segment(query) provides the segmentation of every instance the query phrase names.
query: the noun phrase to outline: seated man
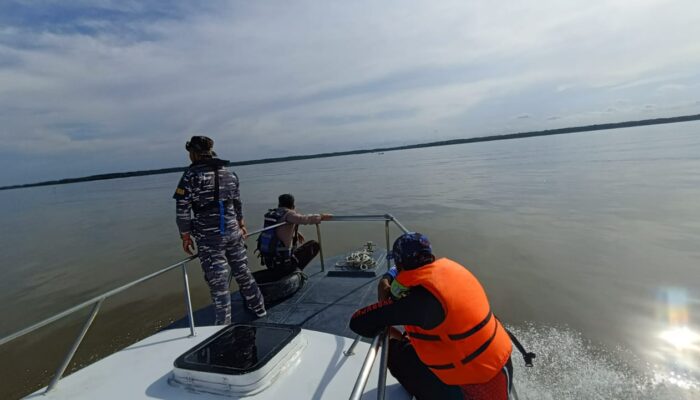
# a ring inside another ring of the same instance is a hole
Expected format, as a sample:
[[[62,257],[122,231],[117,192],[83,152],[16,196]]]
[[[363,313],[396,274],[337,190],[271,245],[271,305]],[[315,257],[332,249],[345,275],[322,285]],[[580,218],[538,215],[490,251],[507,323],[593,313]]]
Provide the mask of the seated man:
[[[511,342],[508,334],[493,314],[484,290],[476,278],[464,266],[445,258],[435,260],[430,243],[426,237],[418,233],[407,233],[398,238],[393,245],[392,253],[396,267],[393,276],[386,277],[379,283],[380,302],[359,310],[351,317],[350,328],[357,333],[370,338],[391,325],[404,325],[406,333],[402,335],[397,329],[391,327],[389,345],[388,368],[405,389],[419,400],[434,399],[482,399],[505,400],[509,398],[512,383]]]
[[[272,270],[279,270],[284,273],[291,272],[296,269],[303,270],[318,253],[320,248],[319,243],[313,240],[305,241],[303,236],[298,230],[298,225],[318,224],[322,221],[329,220],[332,216],[328,214],[317,214],[305,215],[295,212],[295,198],[290,194],[281,194],[278,199],[278,208],[269,210],[265,215],[264,228],[287,221],[287,224],[280,226],[273,230],[264,231],[258,238],[258,245],[257,249],[260,254],[262,264]]]

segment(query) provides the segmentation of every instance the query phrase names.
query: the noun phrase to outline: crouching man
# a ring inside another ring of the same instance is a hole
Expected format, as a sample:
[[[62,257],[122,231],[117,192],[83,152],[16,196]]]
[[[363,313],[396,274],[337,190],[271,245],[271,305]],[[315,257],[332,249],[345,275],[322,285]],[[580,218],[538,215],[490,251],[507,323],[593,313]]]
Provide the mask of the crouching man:
[[[390,332],[388,368],[393,376],[418,400],[436,399],[505,400],[509,398],[512,385],[511,343],[509,335],[493,314],[482,286],[470,271],[461,265],[447,258],[435,259],[428,238],[418,233],[407,233],[398,238],[393,245],[392,254],[396,267],[393,273],[383,278],[379,285],[379,302],[359,310],[352,316],[350,327],[353,331],[367,337],[374,336],[387,326],[404,325],[404,334],[393,327]]]
[[[303,235],[298,231],[299,225],[318,224],[333,217],[329,214],[316,214],[304,215],[295,211],[295,198],[290,194],[281,194],[278,199],[278,207],[267,212],[264,217],[264,228],[286,222],[286,224],[271,230],[265,231],[258,236],[258,245],[257,250],[260,255],[262,264],[271,270],[275,270],[283,274],[289,273],[297,269],[303,270],[319,252],[320,248],[319,243],[313,240],[306,241]]]

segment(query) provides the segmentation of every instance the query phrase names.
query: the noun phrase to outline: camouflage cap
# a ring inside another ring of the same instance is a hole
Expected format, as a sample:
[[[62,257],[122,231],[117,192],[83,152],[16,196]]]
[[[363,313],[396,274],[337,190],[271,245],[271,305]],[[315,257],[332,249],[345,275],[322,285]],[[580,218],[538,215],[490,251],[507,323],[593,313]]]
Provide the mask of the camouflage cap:
[[[434,257],[432,253],[432,247],[430,241],[426,236],[416,232],[410,232],[402,235],[394,242],[391,255],[396,265],[404,269],[413,269],[434,261]]]
[[[198,154],[211,155],[214,142],[211,138],[204,136],[194,136],[187,142],[185,147],[187,151],[193,152]]]

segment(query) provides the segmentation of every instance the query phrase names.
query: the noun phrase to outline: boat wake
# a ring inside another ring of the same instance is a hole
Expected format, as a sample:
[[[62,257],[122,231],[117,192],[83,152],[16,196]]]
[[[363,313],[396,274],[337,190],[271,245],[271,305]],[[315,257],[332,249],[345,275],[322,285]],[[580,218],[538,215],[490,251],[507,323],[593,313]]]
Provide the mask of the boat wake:
[[[565,328],[532,326],[508,328],[525,344],[527,349],[538,354],[533,368],[526,368],[516,350],[513,356],[514,374],[517,393],[520,400],[577,399],[621,399],[688,400],[700,398],[700,380],[690,374],[668,371],[668,368],[653,365],[640,360],[634,361],[625,350],[608,351],[595,346],[582,337],[581,333]]]

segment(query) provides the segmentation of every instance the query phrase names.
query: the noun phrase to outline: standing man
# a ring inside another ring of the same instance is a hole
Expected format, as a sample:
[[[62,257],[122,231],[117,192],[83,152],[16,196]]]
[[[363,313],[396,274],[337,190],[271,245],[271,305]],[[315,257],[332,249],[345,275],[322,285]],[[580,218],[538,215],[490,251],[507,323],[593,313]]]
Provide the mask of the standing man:
[[[290,194],[283,194],[278,197],[278,207],[267,211],[264,217],[264,227],[286,222],[288,223],[273,230],[264,231],[258,238],[258,250],[260,254],[262,264],[271,270],[277,270],[283,273],[291,272],[296,269],[303,270],[319,252],[320,246],[318,242],[313,240],[305,241],[304,237],[298,230],[298,225],[318,224],[332,218],[332,214],[312,214],[306,215],[298,213],[295,209],[295,197]]]
[[[229,285],[229,277],[231,272],[239,286],[247,308],[259,317],[266,316],[263,298],[249,269],[244,241],[247,231],[243,217],[239,189],[239,181],[237,175],[225,168],[229,161],[217,159],[213,147],[213,140],[204,136],[193,136],[185,145],[192,163],[184,173],[173,196],[176,201],[176,221],[181,236],[183,250],[188,254],[193,255],[195,240],[205,279],[209,286],[215,309],[215,324],[220,325],[231,324],[231,301]]]
[[[408,233],[398,237],[393,246],[392,253],[396,266],[396,276],[389,276],[379,286],[382,301],[359,310],[352,316],[350,327],[353,331],[364,336],[374,336],[387,326],[400,325],[405,327],[405,336],[394,328],[390,331],[388,368],[409,393],[419,400],[435,399],[504,400],[509,398],[512,384],[511,343],[509,335],[493,314],[484,290],[476,278],[463,266],[446,258],[435,259],[429,240],[419,233]]]

